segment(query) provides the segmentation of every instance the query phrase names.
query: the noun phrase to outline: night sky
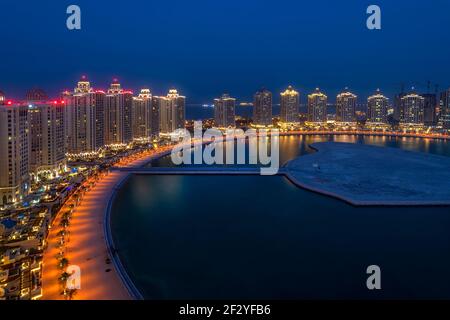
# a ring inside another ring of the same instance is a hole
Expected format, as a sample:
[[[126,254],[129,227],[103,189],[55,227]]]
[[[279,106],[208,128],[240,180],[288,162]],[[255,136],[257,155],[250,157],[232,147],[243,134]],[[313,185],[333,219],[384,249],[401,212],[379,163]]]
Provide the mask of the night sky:
[[[65,89],[72,89],[80,76],[86,73],[95,87],[106,89],[113,77],[118,77],[124,87],[135,90],[142,87],[150,87],[155,94],[165,94],[172,85],[188,98],[188,103],[205,103],[226,91],[241,100],[250,100],[255,91],[263,86],[277,94],[290,83],[300,90],[303,103],[306,94],[319,85],[334,100],[334,95],[346,85],[363,99],[378,87],[391,96],[400,89],[401,83],[408,87],[414,86],[425,92],[428,79],[442,88],[450,86],[450,0],[374,0],[318,0],[314,1],[286,0],[225,0],[118,1],[84,0],[60,1],[48,0],[34,1],[2,0],[0,6],[1,46],[0,89],[12,98],[22,98],[29,87],[41,87],[53,97]],[[71,4],[80,5],[82,13],[82,30],[70,32],[66,27],[66,7]],[[378,4],[382,10],[382,31],[371,31],[366,28],[366,10],[369,4]]]

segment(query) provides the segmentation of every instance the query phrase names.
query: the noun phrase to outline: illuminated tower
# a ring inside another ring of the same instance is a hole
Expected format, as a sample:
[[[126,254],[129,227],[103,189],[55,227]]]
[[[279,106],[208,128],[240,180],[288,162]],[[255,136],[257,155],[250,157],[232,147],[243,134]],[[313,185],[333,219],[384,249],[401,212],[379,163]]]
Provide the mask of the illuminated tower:
[[[327,96],[321,92],[319,88],[316,88],[315,92],[309,95],[308,96],[308,121],[313,122],[319,123],[327,121]]]
[[[372,95],[373,96],[368,97],[368,104],[367,123],[387,123],[387,119],[388,107],[389,99],[383,95],[379,89]]]
[[[132,92],[127,90],[123,90],[117,79],[114,79],[105,97],[105,145],[127,144],[132,141],[132,103],[133,101]]]
[[[406,95],[401,98],[401,123],[408,124],[424,124],[424,98],[416,93],[412,92],[412,93]]]
[[[221,98],[214,99],[214,108],[215,122],[215,126],[219,128],[235,128],[235,105],[236,99],[231,97],[227,94],[223,94]]]
[[[0,106],[0,205],[12,204],[20,200],[29,193],[30,186],[29,179],[29,154],[30,150],[29,129],[29,117],[27,104],[21,104],[7,103]]]
[[[150,134],[151,138],[158,138],[160,133],[160,121],[161,123],[160,116],[160,108],[158,99],[154,97],[152,97],[152,106],[151,115]]]
[[[178,94],[177,90],[171,89],[168,94],[164,97],[155,97],[158,102],[160,117],[160,129],[161,133],[165,134],[169,134],[173,132],[178,129],[185,128],[185,102],[186,98]]]
[[[438,123],[438,127],[443,129],[448,130],[450,129],[450,88],[445,91],[441,92],[439,102]]]
[[[66,149],[69,154],[78,154],[97,153],[104,145],[104,122],[105,116],[104,112],[105,92],[100,90],[95,90],[91,88],[90,83],[84,75],[79,82],[73,92],[66,92],[62,94],[66,104],[65,115]]]
[[[336,102],[336,121],[344,123],[351,123],[356,121],[356,110],[357,96],[346,89],[347,90],[337,95]]]
[[[30,170],[35,175],[41,175],[52,178],[58,175],[65,166],[65,155],[66,151],[65,146],[64,123],[65,107],[65,100],[56,100],[54,101],[28,101],[28,107],[30,127]]]
[[[0,105],[4,105],[5,103],[6,98],[4,93],[1,91],[0,92]]]
[[[253,117],[253,123],[258,126],[268,126],[272,125],[272,93],[266,89],[259,90],[254,96]]]
[[[436,94],[432,93],[427,93],[421,95],[424,99],[424,124],[428,126],[433,126],[437,124],[437,116],[436,112],[438,107],[438,103],[437,99]]]
[[[299,122],[299,111],[300,97],[298,92],[294,90],[292,86],[289,86],[285,91],[281,93],[281,97],[280,118],[281,122],[286,123],[295,123]]]
[[[152,106],[153,108],[152,99],[152,95],[149,89],[142,89],[138,97],[133,97],[132,118],[132,123],[133,139],[147,140],[151,137],[152,127]]]

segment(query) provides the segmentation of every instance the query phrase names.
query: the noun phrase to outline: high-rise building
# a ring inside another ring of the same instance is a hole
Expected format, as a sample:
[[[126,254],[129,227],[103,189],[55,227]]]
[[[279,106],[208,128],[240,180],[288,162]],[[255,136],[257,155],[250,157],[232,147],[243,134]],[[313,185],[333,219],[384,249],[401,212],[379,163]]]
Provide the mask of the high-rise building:
[[[97,153],[104,145],[104,124],[105,116],[104,112],[105,92],[100,90],[94,90],[84,75],[77,85],[73,92],[66,92],[62,94],[66,104],[65,111],[65,119],[66,149],[69,154],[80,154]]]
[[[1,91],[0,92],[0,105],[4,105],[6,100],[5,94]]]
[[[405,95],[401,98],[401,123],[408,124],[424,124],[424,103],[425,99],[421,96],[413,92]]]
[[[450,87],[448,90],[441,92],[440,97],[439,103],[438,122],[438,127],[439,127],[446,130],[450,130]]]
[[[221,98],[214,99],[214,108],[215,122],[215,126],[221,128],[235,128],[235,105],[236,99],[231,97],[227,94],[223,94]]]
[[[160,108],[158,99],[157,99],[153,97],[152,100],[151,118],[150,131],[150,136],[153,138],[158,138],[160,133],[160,121],[161,123],[160,116]]]
[[[0,205],[4,205],[14,203],[22,199],[28,193],[30,188],[29,175],[29,154],[30,150],[29,139],[29,117],[27,104],[13,104],[8,103],[0,106]]]
[[[272,125],[272,94],[268,89],[263,88],[254,95],[253,112],[253,124],[259,126],[268,126]]]
[[[316,88],[315,92],[309,95],[308,96],[308,121],[313,122],[327,122],[327,96],[321,92],[319,88]]]
[[[349,123],[356,122],[356,112],[357,96],[347,90],[337,95],[336,102],[336,121],[338,122]]]
[[[389,99],[381,93],[380,89],[377,90],[373,95],[368,97],[367,114],[367,123],[379,123],[383,124],[387,123]]]
[[[142,89],[140,93],[137,97],[133,97],[132,118],[132,123],[133,139],[146,140],[150,139],[151,135],[152,115],[153,106],[152,101],[152,95],[149,89]]]
[[[155,98],[158,102],[160,118],[160,130],[162,134],[170,134],[176,130],[185,128],[185,102],[186,98],[178,94],[177,90],[171,89],[166,97],[160,96]]]
[[[295,123],[299,122],[299,114],[300,96],[298,92],[294,90],[292,86],[289,86],[285,91],[281,93],[280,117],[280,121],[284,123]]]
[[[28,101],[28,106],[30,129],[30,171],[34,176],[41,175],[52,178],[58,175],[65,167],[65,137],[64,124],[65,100],[56,100],[49,102],[36,102]]]
[[[127,144],[132,141],[132,107],[133,99],[132,92],[127,90],[123,90],[117,79],[114,79],[113,82],[107,92],[105,99],[105,106],[104,110],[105,114],[105,145]]]
[[[420,95],[424,98],[424,124],[427,126],[435,126],[437,123],[437,118],[436,111],[438,104],[436,94],[430,93]]]

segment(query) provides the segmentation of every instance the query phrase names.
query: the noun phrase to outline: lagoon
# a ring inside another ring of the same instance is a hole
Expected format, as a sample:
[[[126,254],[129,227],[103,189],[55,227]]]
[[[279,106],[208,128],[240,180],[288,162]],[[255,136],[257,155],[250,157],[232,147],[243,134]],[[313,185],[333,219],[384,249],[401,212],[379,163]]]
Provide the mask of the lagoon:
[[[112,231],[119,255],[132,280],[146,299],[273,299],[360,298],[377,299],[390,298],[450,298],[450,234],[450,207],[364,207],[355,207],[341,201],[298,188],[284,178],[276,176],[154,176],[136,175],[131,177],[118,194],[112,210]],[[393,147],[450,156],[450,145],[445,141],[408,138],[395,138],[348,136],[280,136],[281,163],[314,151],[307,146],[313,142],[328,141],[350,142]],[[369,291],[366,287],[366,267],[373,264],[380,265],[382,274],[382,291]],[[153,162],[153,166],[170,166],[170,156]]]

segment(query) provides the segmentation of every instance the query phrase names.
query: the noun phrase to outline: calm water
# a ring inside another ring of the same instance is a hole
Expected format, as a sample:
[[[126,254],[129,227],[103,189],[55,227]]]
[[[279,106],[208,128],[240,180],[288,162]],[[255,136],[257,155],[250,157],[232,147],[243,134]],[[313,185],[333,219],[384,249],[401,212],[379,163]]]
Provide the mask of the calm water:
[[[450,207],[424,208],[357,208],[340,201],[297,188],[282,177],[242,176],[132,176],[119,193],[112,211],[112,229],[121,259],[134,282],[146,298],[163,299],[242,298],[247,299],[349,298],[450,298]],[[444,142],[409,138],[400,139],[347,136],[336,137],[322,136],[304,137],[280,137],[282,162],[312,151],[306,146],[313,142],[333,140],[395,147],[450,156],[450,144]],[[366,266],[378,264],[382,271],[382,290],[375,292],[366,290]],[[151,165],[169,165],[169,159],[161,159]]]

